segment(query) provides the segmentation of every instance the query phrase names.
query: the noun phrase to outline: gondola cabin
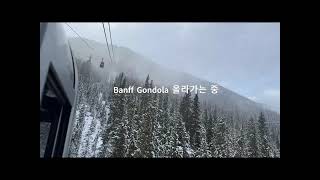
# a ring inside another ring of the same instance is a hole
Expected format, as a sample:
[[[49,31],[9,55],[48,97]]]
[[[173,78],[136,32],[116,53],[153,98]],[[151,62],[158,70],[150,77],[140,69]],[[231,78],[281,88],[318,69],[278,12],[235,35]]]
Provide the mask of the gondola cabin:
[[[100,64],[100,68],[104,68],[104,62],[102,57],[102,60]]]

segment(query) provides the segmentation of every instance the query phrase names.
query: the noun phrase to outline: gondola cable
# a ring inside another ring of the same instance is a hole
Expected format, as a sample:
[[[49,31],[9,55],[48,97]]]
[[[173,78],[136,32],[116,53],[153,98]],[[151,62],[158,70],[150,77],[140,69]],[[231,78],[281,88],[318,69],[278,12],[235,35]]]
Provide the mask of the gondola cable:
[[[64,23],[79,37],[89,48],[91,48],[93,50],[95,49],[89,45],[76,31],[67,23]]]
[[[112,37],[110,25],[110,24],[108,21],[109,30],[111,45],[112,49],[113,59],[115,62],[114,48],[113,49]]]
[[[79,34],[80,33],[77,33],[68,23],[64,23],[80,38],[90,49],[94,50],[92,51],[96,50],[88,44],[89,43],[85,41]],[[89,61],[91,64],[92,55],[91,53],[89,57]],[[100,66],[101,68],[101,65]]]
[[[110,58],[111,64],[113,62],[110,54],[110,51],[108,43],[105,29],[104,24],[105,23],[102,23],[104,31],[104,33],[107,45],[108,53]]]

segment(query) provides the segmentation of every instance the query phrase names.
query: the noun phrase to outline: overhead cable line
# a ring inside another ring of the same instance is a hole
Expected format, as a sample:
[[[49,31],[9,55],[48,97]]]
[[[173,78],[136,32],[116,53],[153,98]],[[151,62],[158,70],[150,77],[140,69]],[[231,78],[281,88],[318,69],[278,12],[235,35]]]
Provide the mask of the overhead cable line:
[[[79,37],[89,48],[91,48],[93,50],[95,49],[89,45],[76,31],[67,23],[64,23]]]
[[[112,59],[110,53],[110,51],[108,43],[105,29],[104,24],[105,23],[102,23],[104,31],[104,33],[107,45],[108,51],[108,52],[110,59],[110,60],[112,64]]]
[[[113,60],[115,60],[114,49],[113,50],[112,36],[111,31],[110,24],[108,21],[109,30],[110,38],[112,50],[113,58]]]

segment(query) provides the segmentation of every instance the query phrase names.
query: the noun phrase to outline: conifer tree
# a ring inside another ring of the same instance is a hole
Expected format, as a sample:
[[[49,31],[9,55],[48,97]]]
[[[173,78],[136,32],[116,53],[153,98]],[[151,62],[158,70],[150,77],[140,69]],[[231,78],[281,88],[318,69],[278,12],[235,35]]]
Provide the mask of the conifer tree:
[[[152,157],[153,153],[152,135],[153,125],[153,116],[152,116],[154,109],[153,110],[154,106],[153,105],[154,101],[151,100],[151,95],[147,93],[146,94],[142,94],[141,109],[141,117],[142,121],[141,132],[141,150],[143,157]],[[149,83],[149,74],[146,79],[145,86],[145,88],[149,88],[151,87],[151,83]]]
[[[192,118],[190,132],[191,144],[194,149],[200,148],[201,144],[202,129],[201,129],[202,127],[200,119],[200,110],[198,94],[195,94],[193,102],[192,111]]]
[[[208,113],[207,107],[204,112],[204,118],[206,133],[206,138],[207,138],[206,140],[208,144],[210,144],[212,140],[213,136],[212,127],[213,122],[211,114],[209,116]]]
[[[126,143],[127,127],[127,121],[126,117],[123,116],[125,112],[125,106],[126,98],[125,94],[117,93],[112,93],[111,95],[110,110],[110,128],[107,132],[109,137],[110,137],[109,141],[111,145],[112,149],[112,152],[111,157],[125,157],[126,147],[125,141]],[[120,73],[120,74],[116,79],[114,83],[114,87],[115,86],[122,88],[126,87],[126,79],[124,73]]]
[[[175,112],[174,116],[175,118],[176,124],[177,142],[178,157],[192,157],[191,151],[190,140],[189,134],[187,132],[185,127],[185,123],[184,123],[180,114],[181,113]]]
[[[227,138],[228,134],[227,133],[228,131],[225,119],[221,117],[220,116],[217,120],[216,130],[215,145],[215,149],[214,156],[217,157],[227,157],[228,155],[227,142]]]
[[[192,111],[191,107],[192,107],[191,93],[189,90],[184,96],[182,99],[180,106],[180,113],[185,124],[186,128],[187,131],[191,139],[193,135],[192,133],[195,131],[193,131],[191,125],[192,127]]]
[[[139,122],[137,118],[138,114],[137,113],[138,108],[136,106],[136,98],[135,100],[136,95],[134,94],[130,94],[127,99],[126,106],[128,110],[127,109],[128,123],[128,136],[127,140],[128,146],[125,157],[134,157],[135,153],[138,149],[139,148],[138,145],[137,133],[138,133]]]
[[[245,144],[246,146],[245,142],[246,142],[245,134],[244,130],[245,131],[242,127],[240,130],[240,133],[238,137],[237,136],[237,141],[236,141],[238,149],[236,151],[235,157],[245,157],[246,152],[245,151]]]
[[[258,119],[259,138],[260,140],[260,156],[263,157],[269,157],[269,152],[270,150],[268,136],[268,130],[266,126],[266,120],[264,114],[261,112]]]
[[[258,157],[258,146],[257,139],[256,126],[253,118],[250,118],[248,128],[248,156],[252,158],[254,158]]]

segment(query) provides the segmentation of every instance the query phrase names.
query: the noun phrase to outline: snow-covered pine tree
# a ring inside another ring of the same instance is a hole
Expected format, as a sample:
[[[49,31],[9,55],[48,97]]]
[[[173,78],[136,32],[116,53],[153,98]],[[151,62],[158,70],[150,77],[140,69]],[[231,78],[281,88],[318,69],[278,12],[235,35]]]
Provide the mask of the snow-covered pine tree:
[[[99,125],[96,129],[97,133],[97,134],[94,140],[94,144],[92,148],[93,148],[95,158],[96,157],[104,157],[103,147],[100,147],[99,139],[103,139],[102,138],[104,131],[104,127],[105,129],[107,121],[106,110],[106,102],[103,95],[103,86],[100,86],[99,89],[99,100],[96,106],[96,112],[97,110],[96,117],[97,121]],[[99,142],[99,147],[98,145]]]
[[[186,129],[190,137],[190,142],[193,135],[194,129],[193,131],[191,127],[192,125],[192,106],[191,93],[189,90],[184,96],[181,101],[180,105],[180,109],[179,110],[186,127]]]
[[[129,153],[133,156],[132,157],[138,158],[143,157],[142,150],[142,137],[141,139],[142,132],[141,128],[142,124],[141,113],[139,112],[139,108],[137,108],[137,112],[134,114],[133,119],[133,141],[130,141],[134,143],[133,146],[134,146],[133,148],[131,147],[130,149],[132,153]]]
[[[90,84],[90,88],[88,94],[89,94],[88,99],[89,110],[92,114],[94,117],[95,113],[95,109],[97,93],[96,85],[94,84]]]
[[[163,153],[162,157],[179,157],[178,148],[177,149],[178,143],[178,135],[176,126],[177,124],[177,113],[178,115],[177,108],[177,102],[175,99],[171,104],[169,112],[168,125],[166,135],[166,141],[164,145]]]
[[[152,152],[153,156],[151,157],[159,157],[161,152],[161,127],[162,129],[160,122],[160,115],[161,111],[160,111],[158,95],[157,93],[151,95],[152,108],[151,109],[152,125],[152,144],[153,148]],[[151,80],[151,87],[153,87],[153,84]]]
[[[200,146],[196,151],[196,157],[200,157],[203,158],[207,157],[211,157],[211,153],[210,153],[206,139],[207,139],[206,136],[206,130],[202,122],[201,121],[200,128]]]
[[[259,137],[259,142],[260,156],[263,157],[269,157],[270,155],[270,150],[271,150],[269,146],[269,137],[268,128],[266,126],[266,120],[264,114],[261,112],[259,115],[258,121]]]
[[[95,147],[96,143],[95,141],[94,143],[96,136],[95,132],[96,130],[97,120],[93,117],[92,116],[91,121],[88,131],[86,135],[87,136],[86,138],[87,144],[85,157],[94,157],[94,153],[95,153],[93,149]]]
[[[278,132],[276,139],[277,155],[277,157],[280,157],[280,133]]]
[[[248,128],[247,139],[248,137],[248,157],[253,158],[254,158],[258,157],[259,153],[258,152],[258,144],[257,140],[256,125],[254,119],[251,117],[249,121]]]
[[[237,153],[238,149],[239,151],[239,146],[237,142],[238,140],[238,136],[237,132],[232,125],[234,124],[232,123],[228,125],[226,136],[227,142],[227,157],[235,157]]]
[[[166,144],[168,137],[169,116],[168,99],[168,94],[159,94],[159,120],[158,118],[159,126],[160,126],[159,129],[160,130],[159,137],[159,145],[158,143],[159,151],[159,157],[165,157],[166,153]]]
[[[84,141],[85,147],[84,152],[82,152],[82,155],[86,157],[90,157],[95,156],[94,153],[97,140],[96,133],[97,127],[97,120],[98,122],[97,116],[98,114],[97,107],[99,103],[98,102],[98,83],[96,83],[91,85],[91,88],[88,99],[89,103],[88,104],[89,109],[87,110],[90,112],[90,116],[86,118],[88,120],[86,121],[90,120],[89,122],[85,122],[89,127],[85,130],[83,129],[82,131],[86,131],[83,141]]]
[[[69,157],[76,157],[78,156],[79,146],[80,146],[81,134],[84,123],[84,114],[85,116],[84,108],[84,104],[79,102],[77,105],[75,117],[75,122],[74,127],[72,133],[71,142],[70,146]]]
[[[205,124],[206,134],[206,138],[207,138],[206,140],[208,144],[208,146],[211,142],[213,137],[212,126],[212,117],[211,115],[212,114],[208,115],[208,110],[206,107],[203,114],[203,119],[205,123],[204,126]]]
[[[127,95],[126,103],[127,114],[126,114],[128,122],[127,131],[128,135],[127,140],[127,147],[128,145],[126,152],[125,157],[134,157],[135,153],[138,149],[138,141],[137,137],[138,129],[140,123],[137,116],[138,116],[138,109],[136,106],[136,94],[132,93]]]
[[[85,121],[86,115],[89,110],[87,108],[89,107],[87,102],[89,102],[89,98],[91,97],[89,91],[90,93],[89,86],[90,88],[91,70],[91,64],[90,60],[83,63],[79,63],[82,61],[78,58],[76,61],[79,68],[79,84],[79,88],[76,99],[77,104],[76,113],[76,118],[72,135],[70,151],[70,157],[75,157],[82,156],[80,155],[84,153],[80,151],[80,146],[84,143],[82,139],[85,139],[83,132],[85,127],[84,127],[86,122]]]
[[[208,147],[211,153],[211,156],[214,157],[215,157],[216,145],[217,135],[218,129],[217,131],[218,117],[218,111],[216,105],[213,109],[213,111],[211,108],[209,115],[209,120],[211,123],[211,128],[212,138],[210,142],[208,144],[209,147]]]
[[[236,143],[237,143],[237,147],[235,157],[239,158],[242,157],[240,158],[246,157],[246,147],[245,149],[246,144],[245,144],[247,140],[245,134],[245,130],[242,126],[239,131],[239,135],[238,135]]]
[[[111,125],[112,125],[110,115],[110,109],[111,105],[112,95],[113,94],[111,89],[108,89],[110,90],[106,92],[106,90],[103,91],[104,106],[102,110],[101,117],[101,128],[100,135],[102,143],[98,157],[108,157],[108,154],[109,156],[111,149],[110,151],[109,136],[108,132],[109,133]],[[108,81],[105,82],[105,87],[107,87],[108,86]],[[115,84],[109,84],[109,85],[113,86]]]
[[[215,124],[212,113],[210,110],[208,117],[208,121],[211,123],[208,123],[208,130],[206,131],[207,135],[206,138],[207,136],[207,142],[208,148],[210,152],[209,155],[210,157],[214,157],[215,147],[215,137],[216,139],[215,132]]]
[[[177,135],[174,136],[178,139],[176,139],[176,144],[175,153],[177,157],[182,158],[193,157],[193,152],[191,148],[190,142],[190,138],[188,133],[187,132],[185,127],[185,123],[183,122],[181,114],[177,111],[175,111],[174,114],[174,120],[175,130]]]
[[[126,148],[126,136],[127,132],[126,131],[126,120],[123,116],[125,111],[125,98],[126,98],[125,94],[119,93],[113,93],[113,91],[111,95],[110,110],[110,120],[108,120],[108,123],[110,123],[109,129],[107,131],[108,137],[109,135],[108,141],[110,144],[112,150],[111,153],[111,157],[123,157],[125,156]],[[114,86],[115,87],[123,88],[126,87],[126,79],[124,73],[120,73],[120,75],[115,79]]]
[[[214,157],[228,157],[229,153],[228,155],[227,142],[227,138],[228,134],[227,133],[228,131],[225,118],[221,117],[218,117],[217,120],[216,129],[215,147]]]
[[[89,111],[89,107],[87,105],[86,107],[84,121],[84,126],[81,132],[81,137],[79,151],[78,156],[83,157],[88,157],[90,152],[91,143],[90,142],[90,135],[91,137],[90,127],[92,123],[92,119],[93,119],[92,115]]]
[[[206,156],[207,147],[206,138],[206,134],[204,126],[201,120],[200,119],[200,112],[201,114],[200,108],[200,104],[198,94],[195,94],[193,101],[192,108],[192,117],[190,133],[191,145],[194,150],[196,153],[196,157],[201,157]]]
[[[141,133],[140,138],[141,138],[140,142],[142,155],[144,157],[152,157],[153,155],[153,146],[152,142],[153,138],[152,139],[153,120],[152,113],[154,110],[153,102],[151,98],[152,98],[150,94],[148,93],[144,93],[146,94],[141,94],[141,98],[142,98],[140,106],[141,110],[141,115],[140,115],[142,120]],[[149,88],[151,87],[151,83],[149,83],[149,74],[146,79],[146,80],[144,88]]]

